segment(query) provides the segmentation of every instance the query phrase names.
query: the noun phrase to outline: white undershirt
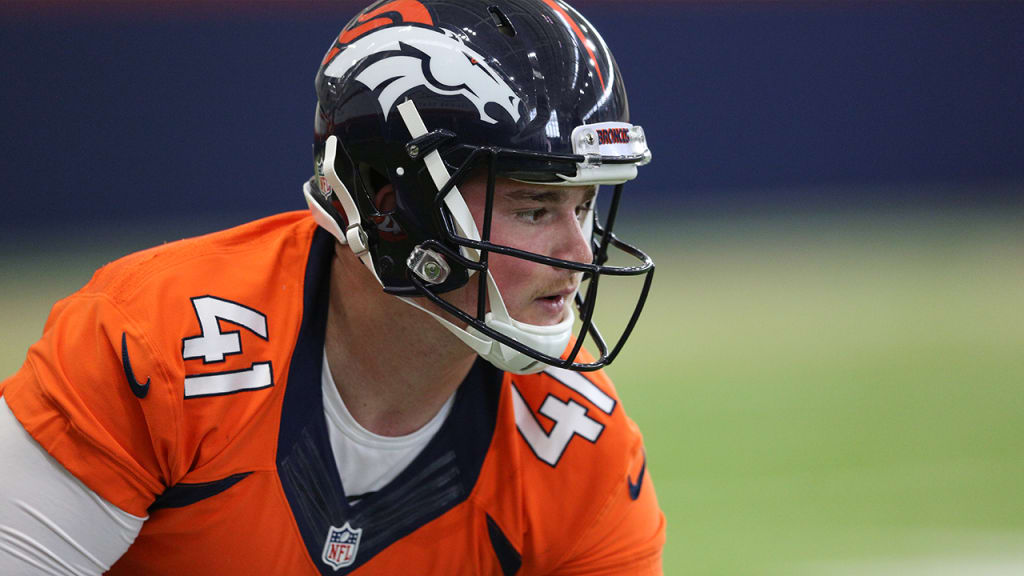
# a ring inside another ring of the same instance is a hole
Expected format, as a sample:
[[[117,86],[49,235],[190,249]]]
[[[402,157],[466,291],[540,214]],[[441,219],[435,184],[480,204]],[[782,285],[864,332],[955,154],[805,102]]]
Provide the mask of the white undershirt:
[[[419,454],[440,428],[451,410],[455,395],[450,397],[435,416],[425,425],[411,434],[395,437],[380,436],[367,430],[352,417],[338,392],[325,355],[323,360],[322,379],[324,410],[330,441],[346,495],[351,498],[380,490],[403,471]]]

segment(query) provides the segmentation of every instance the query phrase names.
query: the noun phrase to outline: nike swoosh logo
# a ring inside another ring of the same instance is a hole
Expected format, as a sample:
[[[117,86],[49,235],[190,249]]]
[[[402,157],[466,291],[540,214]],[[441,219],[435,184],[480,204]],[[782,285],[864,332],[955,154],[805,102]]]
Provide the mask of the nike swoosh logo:
[[[141,399],[146,397],[148,393],[150,385],[150,380],[148,377],[145,384],[140,384],[137,380],[132,369],[127,347],[126,332],[122,332],[122,359],[124,371],[130,387],[134,395]]]
[[[646,460],[646,456],[645,456],[635,484],[631,478],[627,477],[630,498],[634,501],[638,499],[640,493],[645,472]]]

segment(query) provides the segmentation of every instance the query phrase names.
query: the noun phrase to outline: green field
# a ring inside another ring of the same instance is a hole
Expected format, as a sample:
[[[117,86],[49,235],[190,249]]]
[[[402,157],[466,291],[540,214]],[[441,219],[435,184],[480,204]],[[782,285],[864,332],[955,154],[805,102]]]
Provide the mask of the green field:
[[[687,219],[639,232],[659,266],[647,312],[621,358],[610,369],[628,411],[645,432],[649,467],[669,523],[665,573],[731,575],[785,574],[1024,574],[1024,341],[1024,210],[995,212]],[[39,336],[48,306],[86,281],[91,270],[127,250],[146,245],[138,240],[124,245],[46,251],[0,262],[4,335],[0,353],[0,375],[16,370],[29,343]]]

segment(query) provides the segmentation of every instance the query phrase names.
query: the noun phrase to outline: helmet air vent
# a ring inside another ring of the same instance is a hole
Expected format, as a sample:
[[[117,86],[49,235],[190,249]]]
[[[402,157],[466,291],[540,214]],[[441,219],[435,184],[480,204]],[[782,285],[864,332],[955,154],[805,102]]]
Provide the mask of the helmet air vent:
[[[488,10],[495,26],[500,32],[509,37],[515,37],[516,31],[508,17],[496,6],[489,6]]]

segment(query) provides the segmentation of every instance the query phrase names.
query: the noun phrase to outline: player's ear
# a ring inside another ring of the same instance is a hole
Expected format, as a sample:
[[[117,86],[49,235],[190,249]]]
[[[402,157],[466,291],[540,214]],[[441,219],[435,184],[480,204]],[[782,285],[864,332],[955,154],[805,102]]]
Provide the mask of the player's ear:
[[[374,203],[379,212],[389,212],[395,209],[397,204],[395,190],[393,184],[387,183],[378,188],[374,198]]]
[[[397,203],[395,188],[386,175],[380,172],[369,165],[364,163],[359,165],[359,171],[362,183],[365,187],[364,190],[368,193],[372,191],[374,207],[378,213],[387,213],[396,209]]]

